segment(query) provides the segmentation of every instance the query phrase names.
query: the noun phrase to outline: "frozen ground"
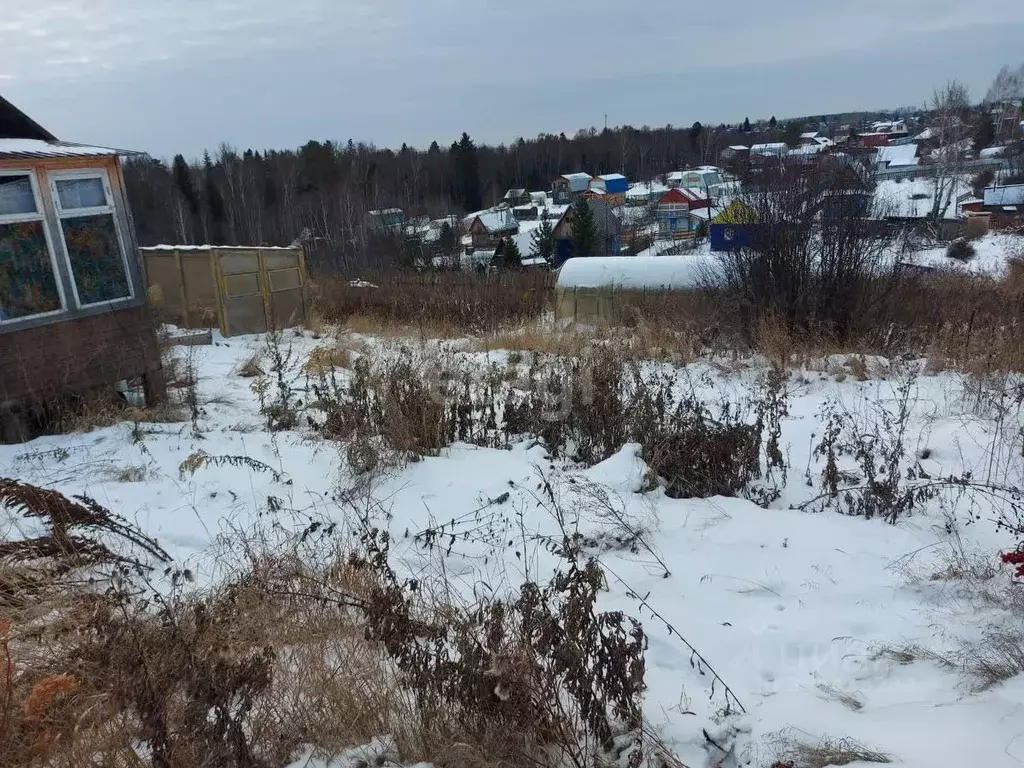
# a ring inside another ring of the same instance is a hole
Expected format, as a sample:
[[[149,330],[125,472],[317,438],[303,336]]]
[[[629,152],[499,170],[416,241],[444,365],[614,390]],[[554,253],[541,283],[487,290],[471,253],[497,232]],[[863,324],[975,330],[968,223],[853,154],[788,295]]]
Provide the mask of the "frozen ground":
[[[826,737],[859,741],[905,766],[1012,766],[1024,761],[1024,680],[1019,676],[978,693],[956,670],[922,658],[905,663],[878,652],[885,647],[918,646],[946,654],[1015,619],[980,592],[1004,590],[1010,578],[1005,568],[982,586],[969,579],[936,578],[957,550],[994,561],[997,550],[1013,545],[985,519],[968,526],[966,505],[952,513],[937,501],[897,524],[789,508],[817,495],[822,464],[809,453],[821,433],[823,404],[834,401],[869,424],[877,408],[896,409],[896,387],[905,375],[882,360],[866,360],[867,380],[858,380],[849,358],[833,358],[793,375],[781,442],[792,466],[782,496],[767,510],[735,497],[679,501],[643,488],[645,467],[633,444],[591,469],[549,459],[543,447],[524,441],[505,451],[458,445],[381,479],[373,492],[390,517],[395,556],[407,571],[421,574],[441,565],[441,555],[404,536],[484,509],[492,535],[461,537],[443,563],[452,584],[468,593],[484,582],[496,591],[513,590],[524,577],[544,578],[557,564],[534,537],[558,534],[558,526],[535,495],[541,477],[548,479],[561,505],[579,514],[581,531],[598,534],[610,526],[585,500],[596,488],[641,525],[670,576],[652,555],[612,550],[599,553],[609,581],[603,605],[641,618],[648,634],[646,716],[687,766],[771,765],[780,731],[814,742]],[[282,524],[299,530],[314,516],[346,521],[336,494],[353,483],[339,446],[316,438],[304,429],[268,434],[249,384],[234,368],[264,343],[261,337],[219,338],[214,346],[196,348],[202,411],[197,436],[191,424],[118,426],[83,434],[42,438],[25,445],[0,446],[0,474],[90,496],[154,534],[176,559],[189,563],[202,583],[219,575],[213,542],[272,513]],[[972,470],[978,480],[991,473],[991,447],[1007,466],[999,475],[1020,478],[1017,412],[1001,433],[987,409],[979,407],[975,383],[958,374],[920,375],[913,387],[908,449],[932,477]],[[756,361],[698,363],[674,372],[681,386],[692,386],[710,400],[743,399],[761,371]],[[182,474],[180,464],[200,449],[212,456],[246,456],[271,466],[281,477],[244,466],[208,466]],[[676,632],[698,649],[739,699],[726,717],[722,686],[712,684]],[[307,333],[287,337],[298,364],[318,342]],[[506,364],[505,353],[466,353],[471,362]],[[16,535],[21,521],[0,522],[0,537]],[[728,760],[708,739],[737,747]],[[343,755],[330,766],[354,764]],[[327,765],[303,759],[294,765]]]
[[[961,262],[947,257],[947,246],[942,246],[923,250],[916,253],[909,259],[914,264],[979,275],[985,275],[998,278],[1004,276],[1010,259],[1024,257],[1024,240],[1021,236],[995,233],[990,233],[971,243],[975,250],[975,256],[966,262]]]

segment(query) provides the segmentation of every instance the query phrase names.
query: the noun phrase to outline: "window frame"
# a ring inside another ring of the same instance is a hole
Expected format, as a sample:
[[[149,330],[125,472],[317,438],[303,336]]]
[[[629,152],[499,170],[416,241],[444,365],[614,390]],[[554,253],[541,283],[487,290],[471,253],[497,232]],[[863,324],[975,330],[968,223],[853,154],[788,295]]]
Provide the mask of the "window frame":
[[[121,302],[128,302],[135,299],[135,288],[124,237],[118,218],[118,212],[106,169],[99,168],[72,170],[56,170],[48,173],[54,211],[68,269],[68,276],[77,308],[84,309],[111,305]],[[110,214],[121,255],[128,295],[117,298],[84,304],[80,298],[63,225],[64,220]],[[57,183],[62,180],[95,178],[101,180],[107,205],[63,210]]]
[[[0,169],[0,177],[17,176],[28,176],[36,209],[35,213],[9,214],[0,214],[0,224],[14,224],[38,221],[41,225],[60,304],[58,309],[12,318],[0,319],[0,327],[56,316],[67,312],[69,308],[57,255],[51,235],[46,208],[42,199],[36,171],[30,168],[22,169]]]

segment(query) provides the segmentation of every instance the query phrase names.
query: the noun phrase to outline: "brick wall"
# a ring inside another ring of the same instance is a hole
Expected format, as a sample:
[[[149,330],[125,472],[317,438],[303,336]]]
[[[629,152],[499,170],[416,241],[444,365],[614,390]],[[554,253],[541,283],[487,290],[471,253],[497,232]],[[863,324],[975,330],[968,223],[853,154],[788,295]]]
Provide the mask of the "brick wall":
[[[147,307],[143,305],[0,334],[0,404],[29,400],[43,400],[66,392],[86,390],[137,376],[145,376],[148,399],[158,399],[163,396],[164,385],[159,352],[152,319]]]

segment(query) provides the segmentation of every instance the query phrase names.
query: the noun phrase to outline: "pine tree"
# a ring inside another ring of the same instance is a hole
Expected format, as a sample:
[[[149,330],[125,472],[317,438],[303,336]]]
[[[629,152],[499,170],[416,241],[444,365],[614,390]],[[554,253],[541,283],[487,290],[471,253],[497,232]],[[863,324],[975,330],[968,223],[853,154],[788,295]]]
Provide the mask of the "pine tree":
[[[594,256],[596,250],[598,237],[593,212],[587,200],[583,198],[573,205],[572,230],[572,237],[574,249],[574,256]]]
[[[456,177],[462,205],[466,211],[475,211],[482,208],[482,196],[476,147],[468,134],[464,132],[459,142],[453,145]]]
[[[976,152],[990,146],[995,142],[996,130],[995,124],[988,110],[983,108],[976,126],[973,139],[974,148]]]
[[[769,128],[774,131],[777,125],[777,120],[775,116],[774,115],[770,117],[769,124]]]
[[[207,214],[211,223],[209,238],[212,244],[224,244],[225,240],[224,229],[224,224],[226,217],[224,199],[214,177],[214,166],[208,153],[204,153],[203,196]]]
[[[193,215],[197,214],[199,209],[199,201],[192,183],[191,168],[180,153],[174,157],[172,165],[172,172],[175,183],[177,186],[190,211]]]
[[[553,227],[545,212],[539,227],[532,232],[531,237],[534,256],[542,258],[549,264],[553,263],[557,245],[555,240]]]
[[[747,133],[751,132],[751,124],[749,118],[745,118],[742,129],[743,132]]]
[[[700,136],[703,130],[702,124],[698,121],[693,123],[693,124],[689,130],[689,137],[691,145],[693,148],[697,147]]]
[[[500,251],[497,255],[497,266],[503,269],[514,270],[522,269],[522,262],[521,255],[516,241],[512,238],[506,238],[502,243],[500,247]]]

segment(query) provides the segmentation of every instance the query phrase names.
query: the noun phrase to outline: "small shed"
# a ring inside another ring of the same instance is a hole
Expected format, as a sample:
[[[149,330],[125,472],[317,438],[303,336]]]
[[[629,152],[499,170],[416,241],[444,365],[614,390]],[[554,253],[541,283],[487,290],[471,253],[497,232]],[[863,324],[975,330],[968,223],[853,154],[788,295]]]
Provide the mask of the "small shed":
[[[150,403],[161,400],[166,389],[154,324],[149,313],[119,158],[137,152],[62,142],[0,96],[0,439],[17,442],[31,436],[28,416],[53,398],[133,380],[140,380]]]
[[[555,319],[588,322],[615,323],[621,319],[621,309],[645,293],[692,290],[701,287],[707,279],[713,279],[716,262],[711,256],[691,254],[682,256],[641,256],[585,257],[568,259],[559,270],[555,290]]]
[[[224,336],[261,332],[305,324],[305,263],[302,248],[282,247],[186,246],[163,245],[140,249],[146,269],[149,296],[152,303],[170,315],[178,324],[188,328],[219,328]]]

